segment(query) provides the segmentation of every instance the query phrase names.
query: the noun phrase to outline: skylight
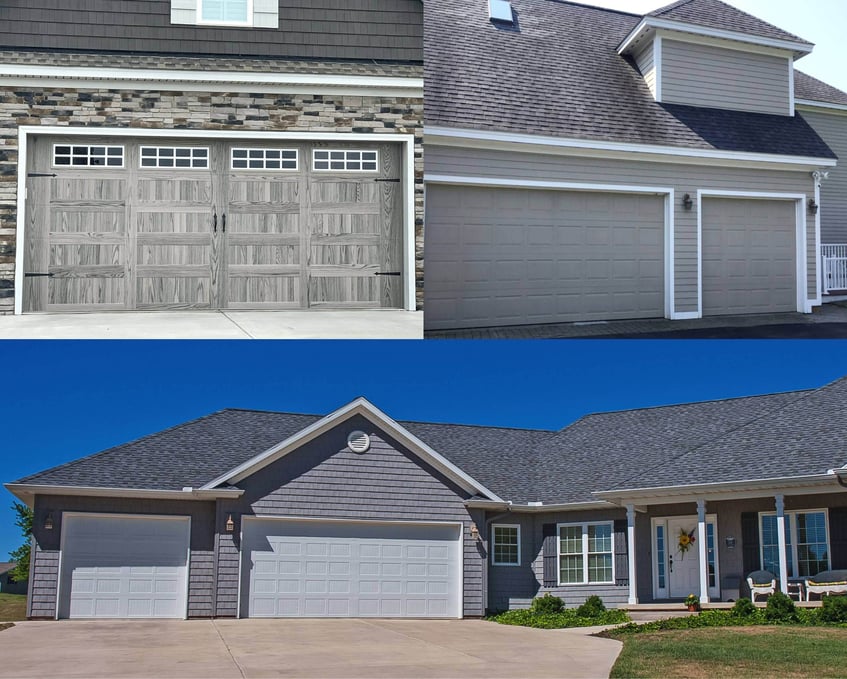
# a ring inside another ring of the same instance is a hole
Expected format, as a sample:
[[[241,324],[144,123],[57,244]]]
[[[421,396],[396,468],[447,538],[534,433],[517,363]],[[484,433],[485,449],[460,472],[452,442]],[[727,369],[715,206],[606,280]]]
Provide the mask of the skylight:
[[[489,4],[490,20],[496,22],[514,23],[513,14],[510,0],[489,0]]]

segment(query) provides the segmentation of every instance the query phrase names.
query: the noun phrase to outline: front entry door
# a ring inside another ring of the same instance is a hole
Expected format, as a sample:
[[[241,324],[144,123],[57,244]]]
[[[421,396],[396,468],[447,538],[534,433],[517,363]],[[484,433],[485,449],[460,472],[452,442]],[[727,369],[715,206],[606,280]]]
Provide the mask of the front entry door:
[[[669,594],[670,598],[684,598],[691,594],[700,595],[699,541],[700,537],[697,527],[697,518],[691,518],[668,519],[668,558]],[[694,532],[694,541],[686,553],[680,548],[680,538],[682,530],[689,534]]]

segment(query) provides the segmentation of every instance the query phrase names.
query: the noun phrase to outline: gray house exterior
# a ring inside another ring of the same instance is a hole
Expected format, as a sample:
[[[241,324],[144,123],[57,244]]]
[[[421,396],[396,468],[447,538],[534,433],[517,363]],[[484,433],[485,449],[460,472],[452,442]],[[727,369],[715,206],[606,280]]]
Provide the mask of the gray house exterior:
[[[27,594],[27,589],[28,581],[14,581],[11,577],[11,570],[17,565],[13,562],[0,562],[0,593],[13,594]]]
[[[422,294],[422,5],[420,0],[381,0],[301,3],[282,0],[162,0],[115,3],[102,0],[87,3],[9,2],[0,13],[0,313],[194,309],[266,309],[340,307],[417,308]]]
[[[425,25],[427,330],[642,318],[689,319],[712,315],[810,311],[822,302],[821,244],[837,236],[844,197],[837,160],[843,146],[842,101],[846,95],[795,70],[795,63],[814,48],[809,42],[716,0],[682,0],[645,16],[549,0],[512,0],[509,21],[490,20],[488,0],[460,3],[438,0],[427,4]]]
[[[589,415],[558,432],[395,421],[361,397],[326,416],[235,410],[225,410],[5,485],[8,490],[35,510],[28,615],[33,618],[231,617],[477,617],[488,611],[528,606],[533,598],[549,592],[576,606],[595,593],[611,606],[675,601],[696,591],[704,602],[733,600],[744,594],[745,575],[762,568],[776,572],[782,588],[847,564],[847,462],[842,451],[847,384],[847,377],[815,390]],[[695,539],[689,548],[679,543],[682,533]]]

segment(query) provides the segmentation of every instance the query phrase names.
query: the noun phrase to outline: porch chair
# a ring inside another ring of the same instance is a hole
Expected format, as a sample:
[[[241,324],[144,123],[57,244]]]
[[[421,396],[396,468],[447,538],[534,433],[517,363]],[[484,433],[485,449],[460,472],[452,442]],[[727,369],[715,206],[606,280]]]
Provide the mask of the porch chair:
[[[751,600],[756,601],[756,595],[771,595],[776,592],[777,584],[776,576],[772,572],[765,570],[758,570],[747,575],[747,583],[750,590]]]
[[[847,594],[847,570],[828,570],[806,578],[806,600],[809,601],[811,594],[827,595],[836,594]]]

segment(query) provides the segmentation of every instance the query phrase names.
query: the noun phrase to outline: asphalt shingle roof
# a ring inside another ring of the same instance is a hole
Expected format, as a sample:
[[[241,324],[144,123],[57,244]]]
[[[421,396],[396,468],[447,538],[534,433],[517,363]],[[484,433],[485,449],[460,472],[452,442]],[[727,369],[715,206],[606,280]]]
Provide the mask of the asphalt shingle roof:
[[[657,104],[633,61],[617,54],[616,48],[642,18],[637,15],[554,0],[512,0],[518,26],[505,28],[488,20],[488,0],[427,0],[425,7],[425,113],[426,125],[710,150],[724,150],[834,158],[827,146],[802,118]],[[698,0],[686,6],[690,11],[704,3],[710,7],[711,0]]]
[[[809,44],[806,40],[755,17],[719,0],[682,0],[655,10],[647,15],[658,18],[683,22],[710,28],[732,31],[753,36],[799,42]]]
[[[575,503],[595,500],[595,491],[821,474],[847,463],[843,442],[847,424],[847,377],[819,389],[588,415],[559,432],[418,422],[398,423],[499,496],[514,502]],[[19,480],[15,483],[174,490],[202,486],[316,422],[322,416],[242,410],[225,410]]]
[[[808,100],[847,105],[847,93],[844,92],[800,71],[795,70],[795,96],[797,99]]]

